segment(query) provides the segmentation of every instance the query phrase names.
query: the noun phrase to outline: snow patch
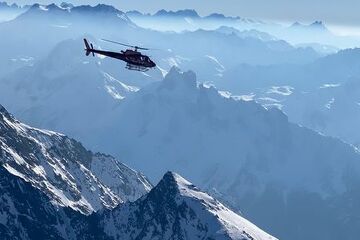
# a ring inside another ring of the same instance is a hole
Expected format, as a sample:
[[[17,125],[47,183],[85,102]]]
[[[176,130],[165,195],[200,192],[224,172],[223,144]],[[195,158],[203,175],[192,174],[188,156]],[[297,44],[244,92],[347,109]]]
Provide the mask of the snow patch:
[[[276,94],[284,96],[288,96],[292,94],[294,89],[293,87],[289,86],[274,86],[266,92],[269,94]]]
[[[39,8],[41,11],[48,11],[49,10],[46,6],[42,5],[40,5]]]
[[[230,98],[231,97],[231,93],[228,91],[218,91],[220,95],[226,98]]]
[[[256,95],[257,94],[250,93],[252,94],[245,95],[235,96],[231,97],[236,100],[249,101],[254,101],[254,99]]]
[[[325,108],[329,109],[330,110],[335,102],[335,98],[332,98],[326,105],[325,103]]]
[[[283,104],[277,103],[274,103],[270,104],[263,104],[261,105],[267,109],[276,108],[280,110],[282,110],[284,106]]]
[[[325,84],[321,86],[320,85],[320,89],[331,88],[336,88],[341,86],[341,84],[339,83],[337,84]]]
[[[276,239],[265,232],[249,221],[233,212],[218,201],[206,193],[202,192],[191,183],[176,173],[172,173],[173,176],[178,186],[179,192],[180,190],[180,195],[188,198],[198,200],[194,203],[193,201],[185,201],[194,209],[198,209],[194,204],[199,202],[205,207],[207,211],[213,215],[221,224],[223,226],[223,230],[229,234],[232,239],[245,239],[272,240]],[[248,238],[240,238],[242,234]]]
[[[67,25],[50,25],[51,27],[58,28],[62,28],[65,29],[70,27]]]
[[[268,97],[263,97],[261,98],[256,99],[258,100],[268,102],[270,102],[279,103],[280,101],[276,99]]]
[[[168,73],[169,72],[159,66],[156,66],[160,71],[162,75],[163,78],[165,78],[165,77]]]
[[[217,64],[219,68],[216,68],[216,70],[220,72],[224,72],[225,70],[225,68],[223,64],[221,64],[219,60],[213,56],[207,55],[205,56],[210,59]]]
[[[12,167],[6,163],[4,166],[4,167],[7,171],[15,176],[19,177],[25,180],[26,178],[25,176]]]
[[[127,22],[129,21],[129,20],[125,14],[117,14],[117,18],[118,17]]]

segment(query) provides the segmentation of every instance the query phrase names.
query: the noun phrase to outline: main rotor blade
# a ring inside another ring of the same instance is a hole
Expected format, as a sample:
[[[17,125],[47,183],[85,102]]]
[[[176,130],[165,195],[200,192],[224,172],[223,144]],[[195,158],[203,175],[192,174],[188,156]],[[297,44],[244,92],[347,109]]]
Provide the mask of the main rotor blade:
[[[121,45],[129,47],[135,48],[135,46],[129,45],[114,41],[105,39],[102,39],[100,40],[108,42]]]
[[[126,44],[110,40],[104,39],[100,39],[103,41],[104,41],[120,45],[133,48],[138,49],[145,50],[149,50],[151,49],[145,48],[144,48],[136,46]]]

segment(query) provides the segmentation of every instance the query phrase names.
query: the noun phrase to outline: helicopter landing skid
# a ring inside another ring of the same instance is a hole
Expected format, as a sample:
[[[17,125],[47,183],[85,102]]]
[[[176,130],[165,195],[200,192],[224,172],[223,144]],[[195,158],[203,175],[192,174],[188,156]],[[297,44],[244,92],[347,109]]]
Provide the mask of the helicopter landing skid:
[[[145,72],[149,70],[149,68],[142,66],[131,64],[127,63],[126,66],[127,69],[136,71]]]

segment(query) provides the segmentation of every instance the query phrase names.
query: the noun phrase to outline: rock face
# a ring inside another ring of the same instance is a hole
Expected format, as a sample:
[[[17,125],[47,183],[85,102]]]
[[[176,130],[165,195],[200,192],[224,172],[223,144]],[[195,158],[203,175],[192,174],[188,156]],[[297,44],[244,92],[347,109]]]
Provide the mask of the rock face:
[[[84,214],[89,214],[94,211],[104,208],[112,208],[125,201],[133,201],[148,192],[152,186],[148,180],[141,174],[131,169],[114,158],[110,156],[98,153],[94,154],[83,147],[80,143],[61,134],[49,131],[32,128],[16,120],[0,105],[0,165],[10,173],[21,178],[46,194],[55,205],[70,207]]]
[[[68,217],[65,210],[56,208],[49,200],[50,200],[45,194],[36,189],[29,183],[7,171],[3,166],[0,166],[0,189],[1,193],[0,200],[0,231],[1,239],[7,240],[14,239],[62,239],[66,238],[71,239],[70,236],[74,234],[68,223]],[[81,214],[75,212],[72,214]]]

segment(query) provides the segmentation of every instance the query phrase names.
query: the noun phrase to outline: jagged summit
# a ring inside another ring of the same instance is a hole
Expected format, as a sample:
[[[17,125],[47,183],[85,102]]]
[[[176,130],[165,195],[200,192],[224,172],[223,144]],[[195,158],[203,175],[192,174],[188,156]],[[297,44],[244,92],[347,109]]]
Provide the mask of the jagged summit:
[[[70,3],[66,2],[62,2],[59,6],[63,8],[67,8],[70,9],[74,7],[74,5]]]
[[[304,25],[297,21],[297,22],[294,23],[290,26],[293,27],[299,27],[304,26]]]
[[[7,113],[7,111],[0,103],[0,113]]]
[[[204,18],[210,19],[221,20],[227,19],[228,20],[238,20],[242,19],[238,16],[233,17],[231,16],[226,16],[223,14],[217,13],[213,13],[209,15]]]
[[[174,172],[169,171],[165,173],[161,181],[163,182],[163,184],[170,186],[174,186],[174,187],[178,186],[178,180],[181,176]]]
[[[175,11],[169,11],[162,9],[155,13],[154,16],[163,16],[180,17],[185,17],[198,18],[200,17],[197,12],[193,9],[187,9]]]
[[[5,1],[0,1],[0,10],[25,10],[31,6],[27,5],[22,5],[15,3],[13,3],[11,4]]]
[[[20,8],[20,6],[15,3],[11,4],[9,4],[6,2],[0,2],[0,8]]]
[[[150,14],[146,14],[136,10],[130,10],[132,11],[127,11],[126,14],[130,16],[130,15],[133,16],[139,16],[146,15],[150,16]]]
[[[196,87],[197,84],[196,75],[193,71],[182,72],[180,69],[174,66],[174,67],[171,68],[169,72],[165,77],[163,81],[163,85],[169,86],[173,86],[179,84],[183,84],[183,85],[191,88]]]
[[[73,10],[82,11],[92,13],[96,12],[109,13],[122,13],[121,11],[110,5],[103,4],[99,4],[95,6],[85,5],[74,7]]]
[[[156,187],[154,191],[158,191],[162,192],[165,191],[168,193],[163,193],[161,194],[165,196],[168,195],[172,195],[176,194],[185,195],[191,191],[195,191],[200,192],[200,190],[195,187],[192,183],[188,181],[178,174],[174,172],[168,171],[168,172],[164,174],[163,178],[160,181]]]
[[[0,104],[0,125],[3,120],[4,122],[4,117],[6,117],[8,119],[12,119],[14,122],[13,116],[9,113],[5,107]]]
[[[324,22],[322,21],[318,21],[318,20],[312,23],[307,25],[305,24],[299,23],[301,22],[296,22],[291,25],[290,28],[304,30],[315,30],[328,31],[328,30]]]
[[[326,25],[322,22],[324,21],[317,21],[313,22],[310,26],[323,27]]]
[[[153,14],[154,15],[142,13],[138,11],[132,11],[126,12],[131,15],[135,15],[140,16],[138,15],[146,16],[167,17],[179,17],[184,18],[182,17],[187,17],[195,19],[207,19],[222,20],[226,19],[231,20],[238,20],[242,19],[238,16],[227,16],[221,13],[212,13],[208,15],[203,17],[199,15],[197,11],[193,9],[185,9],[174,11],[170,11],[163,9],[162,9]]]

